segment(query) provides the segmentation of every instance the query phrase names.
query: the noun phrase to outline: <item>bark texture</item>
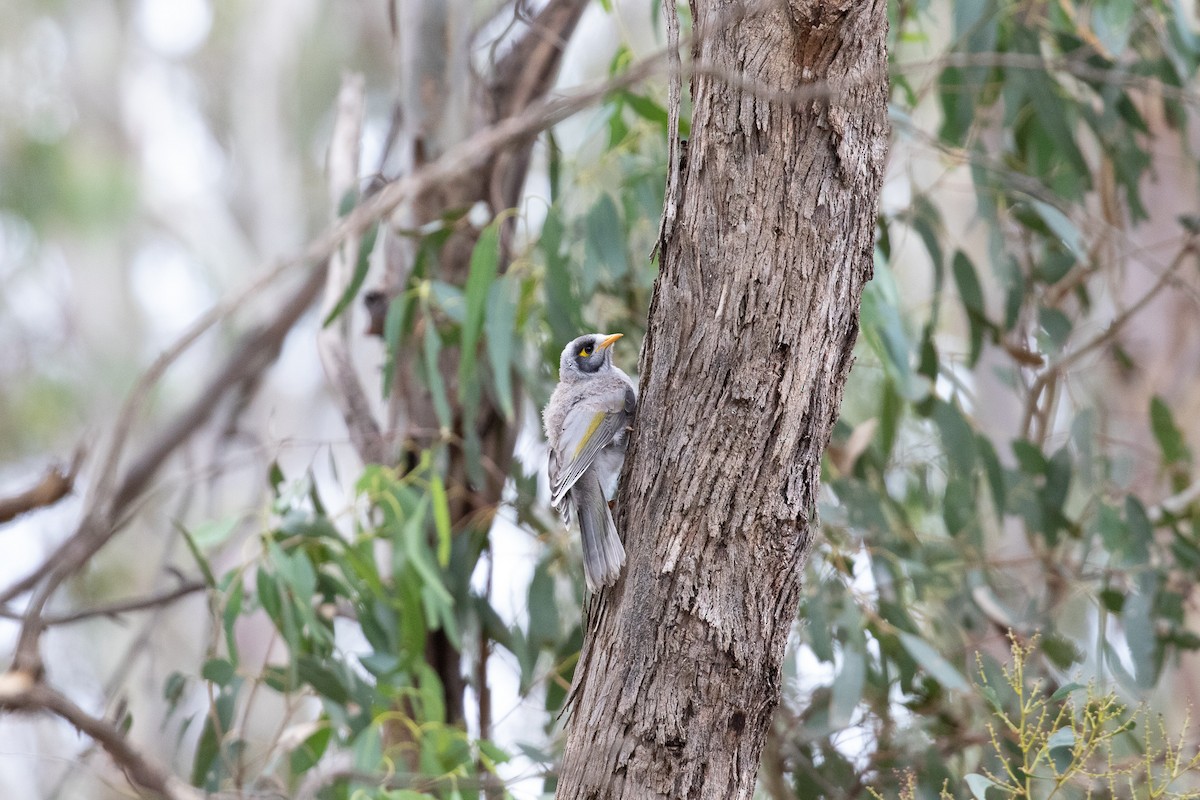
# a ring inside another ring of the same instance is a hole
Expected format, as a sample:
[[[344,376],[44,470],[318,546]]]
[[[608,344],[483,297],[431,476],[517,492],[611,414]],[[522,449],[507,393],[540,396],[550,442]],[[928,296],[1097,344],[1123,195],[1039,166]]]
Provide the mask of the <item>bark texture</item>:
[[[693,0],[693,121],[677,219],[666,239],[640,363],[641,399],[619,499],[619,522],[630,556],[625,578],[593,604],[574,694],[575,700],[558,788],[559,798],[751,798],[760,754],[780,690],[781,664],[798,601],[802,565],[811,547],[821,457],[837,415],[857,333],[861,289],[872,273],[873,232],[888,143],[885,0],[764,4],[754,7],[711,0]]]

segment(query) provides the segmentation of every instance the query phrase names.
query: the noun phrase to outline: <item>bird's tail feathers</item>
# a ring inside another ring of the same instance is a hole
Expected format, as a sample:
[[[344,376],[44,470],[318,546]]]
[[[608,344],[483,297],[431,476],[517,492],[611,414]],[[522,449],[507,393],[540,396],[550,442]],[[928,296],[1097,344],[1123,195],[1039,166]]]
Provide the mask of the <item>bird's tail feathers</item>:
[[[590,468],[573,486],[570,493],[574,502],[582,538],[585,576],[588,589],[593,593],[616,582],[626,559],[625,551],[597,476]]]

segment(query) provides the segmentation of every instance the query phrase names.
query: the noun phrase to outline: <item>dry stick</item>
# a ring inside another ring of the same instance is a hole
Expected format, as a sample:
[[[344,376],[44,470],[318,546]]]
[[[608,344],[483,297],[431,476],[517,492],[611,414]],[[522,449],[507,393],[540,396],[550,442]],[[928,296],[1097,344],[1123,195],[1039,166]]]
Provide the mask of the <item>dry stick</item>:
[[[210,328],[221,320],[230,316],[255,297],[265,288],[285,274],[293,271],[308,259],[292,258],[278,263],[232,298],[216,305],[202,315],[173,344],[160,354],[141,376],[121,408],[106,455],[100,461],[99,473],[90,503],[90,508],[100,508],[106,501],[108,492],[117,474],[123,449],[133,424],[150,392],[173,363],[185,352]],[[324,262],[323,258],[313,258],[313,262]]]
[[[663,213],[660,222],[659,235],[651,255],[651,260],[660,252],[673,232],[681,196],[681,144],[679,136],[679,123],[682,87],[682,66],[679,51],[680,25],[675,0],[664,0],[663,11],[666,20],[667,44],[667,55],[669,67],[668,98],[668,128],[667,132],[668,146],[668,172]]]
[[[83,449],[78,449],[72,459],[72,463],[64,470],[61,466],[54,466],[48,469],[41,480],[33,487],[12,497],[0,499],[0,525],[20,515],[36,509],[53,505],[70,493],[73,489],[76,476],[83,457]]]
[[[322,264],[284,305],[270,324],[249,334],[198,396],[146,450],[128,470],[106,507],[86,512],[76,531],[38,567],[0,595],[0,603],[5,603],[27,590],[38,587],[25,612],[11,668],[39,675],[41,666],[37,643],[45,624],[41,617],[46,602],[60,584],[73,574],[120,530],[119,519],[125,508],[140,496],[153,476],[175,449],[208,420],[228,389],[237,386],[247,377],[262,371],[275,359],[287,334],[315,299],[324,280],[324,268]]]
[[[147,759],[129,744],[122,732],[108,721],[90,715],[64,695],[43,683],[33,682],[23,675],[11,673],[0,677],[0,710],[31,713],[48,711],[64,719],[81,732],[90,737],[106,750],[132,783],[169,800],[200,800],[204,796],[201,792]]]
[[[113,528],[130,503],[142,494],[149,482],[165,460],[176,448],[210,418],[227,389],[264,368],[272,361],[286,335],[318,295],[324,280],[324,265],[320,265],[281,307],[270,323],[247,334],[219,370],[198,394],[192,404],[179,413],[126,471],[107,508],[94,507],[86,513],[75,533],[65,541],[33,571],[0,593],[0,603],[5,603],[31,589],[51,572],[72,572],[95,551],[84,544],[86,528],[103,521],[108,529]],[[116,530],[108,530],[103,536],[102,545]]]
[[[333,398],[340,411],[354,447],[363,463],[387,463],[387,455],[379,425],[358,375],[350,352],[351,310],[346,307],[332,324],[322,329],[317,337],[318,351]],[[343,197],[357,187],[362,125],[365,104],[363,75],[356,73],[343,76],[328,156],[329,196],[335,215]],[[333,311],[351,283],[359,254],[360,243],[352,236],[331,256],[322,308],[322,319]]]
[[[1089,354],[1113,341],[1128,322],[1150,302],[1169,284],[1187,256],[1196,254],[1200,240],[1192,236],[1162,272],[1152,287],[1148,290],[1133,304],[1115,318],[1103,332],[1071,352],[1054,361],[1041,372],[1031,384],[1025,406],[1021,429],[1027,439],[1033,417],[1037,412],[1038,404],[1043,392],[1049,383]]]
[[[171,589],[142,597],[127,599],[63,614],[42,616],[41,621],[46,628],[101,617],[114,617],[128,612],[155,609],[172,603],[177,600],[205,589],[206,585],[203,581],[189,581]],[[7,608],[0,608],[0,617],[21,620],[24,615]]]
[[[1200,103],[1200,92],[1193,91],[1170,85],[1161,80],[1115,68],[1096,67],[1082,60],[1071,58],[1048,59],[1039,55],[1001,52],[982,52],[978,53],[950,53],[928,61],[893,63],[892,74],[904,74],[923,69],[942,69],[946,67],[997,67],[1032,71],[1061,72],[1084,81],[1091,81],[1111,86],[1128,87],[1160,95],[1165,98],[1195,105]]]

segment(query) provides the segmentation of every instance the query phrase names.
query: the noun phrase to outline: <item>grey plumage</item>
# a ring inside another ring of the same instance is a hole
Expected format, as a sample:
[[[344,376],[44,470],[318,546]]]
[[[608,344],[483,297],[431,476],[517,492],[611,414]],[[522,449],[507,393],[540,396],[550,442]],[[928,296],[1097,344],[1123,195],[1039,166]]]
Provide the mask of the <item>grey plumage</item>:
[[[560,381],[544,411],[544,424],[550,448],[549,473],[553,504],[567,522],[577,519],[583,544],[585,580],[592,593],[617,581],[625,561],[625,552],[607,502],[613,499],[626,448],[627,435],[636,407],[636,391],[628,375],[612,364],[611,346],[621,335],[589,334],[574,339],[562,352],[560,363]]]

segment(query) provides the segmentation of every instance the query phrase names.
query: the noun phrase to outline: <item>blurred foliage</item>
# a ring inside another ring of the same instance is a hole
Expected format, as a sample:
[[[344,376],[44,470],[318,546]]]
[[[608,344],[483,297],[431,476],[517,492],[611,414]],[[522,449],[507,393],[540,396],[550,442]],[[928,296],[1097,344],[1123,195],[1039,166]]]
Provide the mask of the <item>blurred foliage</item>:
[[[1183,753],[1143,715],[1132,738],[1126,699],[1141,701],[1170,680],[1182,654],[1200,649],[1192,592],[1200,573],[1200,508],[1189,418],[1164,394],[1143,410],[1154,463],[1133,481],[1131,464],[1146,456],[1111,426],[1102,386],[1065,384],[1085,354],[1121,370],[1137,367],[1108,327],[1125,260],[1105,243],[1142,223],[1175,215],[1144,200],[1157,139],[1185,141],[1195,124],[1199,43],[1193,18],[1177,2],[896,1],[892,7],[894,161],[922,147],[968,180],[979,247],[955,230],[964,196],[910,179],[905,203],[887,203],[879,218],[875,279],[865,291],[857,359],[825,468],[819,544],[809,563],[784,693],[760,783],[771,799],[885,796],[997,798],[1067,796],[1108,752],[1156,777],[1092,782],[1096,797],[1196,796],[1196,777],[1183,771],[1165,788]],[[662,204],[667,120],[662,87],[646,86],[609,95],[564,151],[562,128],[544,137],[550,196],[501,212],[480,229],[465,284],[447,282],[438,261],[449,234],[472,223],[465,208],[415,232],[417,260],[387,317],[379,392],[387,390],[398,351],[418,354],[418,375],[434,400],[442,435],[412,466],[371,466],[358,476],[350,509],[325,509],[311,477],[272,471],[270,519],[250,555],[228,569],[232,527],[213,524],[188,533],[191,550],[210,583],[212,631],[204,664],[170,677],[164,691],[181,731],[200,731],[189,776],[205,789],[253,788],[334,798],[476,797],[499,791],[507,762],[530,764],[552,792],[560,713],[580,645],[584,589],[574,543],[538,494],[536,445],[511,467],[504,503],[489,518],[451,527],[445,475],[451,446],[478,455],[477,431],[452,442],[453,408],[474,409],[487,396],[507,423],[532,432],[554,382],[560,346],[584,329],[625,332],[617,358],[632,373],[657,266],[649,261]],[[519,757],[447,722],[437,675],[426,661],[426,642],[436,632],[465,653],[491,642],[516,661],[520,693],[540,706],[543,729],[529,731]],[[129,182],[119,170],[78,164],[50,146],[28,142],[5,154],[16,166],[0,191],[2,211],[41,226],[48,213],[105,221],[124,212]],[[498,517],[537,538],[540,547],[521,618],[506,621],[484,579],[490,523]],[[254,738],[246,721],[256,694],[281,697],[286,711],[273,736]],[[265,617],[273,636],[265,664],[242,657],[239,634],[260,628]],[[928,296],[906,300],[914,242],[930,274]],[[81,183],[79,206],[54,200],[58,182]],[[1182,219],[1176,236],[1182,254],[1194,239],[1193,222]],[[331,97],[335,71],[308,67],[329,90],[304,97]],[[502,258],[505,225],[516,222],[511,258]],[[448,352],[463,353],[450,381],[441,367]],[[621,48],[608,64],[615,74],[634,60]],[[201,692],[205,711],[189,717],[185,700]],[[489,465],[474,457],[472,480],[480,484]],[[111,197],[100,216],[86,198]],[[305,143],[321,134],[306,114]],[[365,276],[373,232],[357,271]],[[4,410],[34,401],[0,399]]]
[[[962,782],[974,800],[993,798],[1060,798],[1113,797],[1180,798],[1197,796],[1197,792],[1178,788],[1200,767],[1200,750],[1183,735],[1171,735],[1162,716],[1153,714],[1144,707],[1130,710],[1113,692],[1102,692],[1093,684],[1068,683],[1050,693],[1042,680],[1027,677],[1039,645],[1036,639],[1024,644],[1011,636],[1011,662],[996,669],[979,658],[973,689],[978,699],[986,702],[992,716],[984,726],[986,735],[962,742],[969,748],[985,748],[980,771],[965,775]],[[903,800],[916,800],[920,783],[911,769],[903,775],[898,795]],[[956,796],[947,783],[938,797],[948,800]],[[868,791],[875,800],[883,800],[883,795],[869,786]]]
[[[1153,137],[1185,137],[1195,115],[1195,72],[1199,53],[1192,20],[1176,4],[1119,2],[1031,4],[975,0],[954,4],[949,44],[934,60],[936,80],[920,86],[921,69],[901,66],[907,53],[935,48],[934,3],[899,4],[892,9],[893,113],[897,141],[928,145],[968,170],[986,247],[970,253],[943,219],[950,200],[914,185],[910,203],[880,216],[875,278],[864,296],[859,355],[825,472],[824,539],[809,567],[798,641],[831,676],[823,683],[801,674],[777,721],[778,762],[799,797],[860,797],[867,783],[913,797],[953,797],[1051,796],[1059,784],[1037,782],[1037,791],[1013,788],[1062,769],[1059,745],[1085,746],[1078,728],[1013,732],[1010,716],[989,690],[966,692],[965,667],[976,652],[985,675],[999,675],[994,642],[1010,630],[1041,637],[1038,649],[1017,652],[1020,668],[1056,694],[1080,671],[1130,697],[1147,697],[1184,653],[1200,648],[1190,607],[1200,564],[1200,508],[1190,501],[1173,508],[1158,501],[1196,483],[1187,437],[1160,398],[1143,412],[1159,448],[1146,480],[1130,481],[1130,462],[1141,457],[1128,430],[1112,431],[1100,386],[1066,387],[1069,369],[1090,352],[1096,360],[1121,363],[1119,330],[1109,330],[1111,290],[1125,270],[1124,256],[1107,257],[1103,243],[1164,210],[1146,208],[1140,193],[1151,174]],[[894,260],[898,241],[918,242],[933,270],[932,295],[919,311],[905,310]],[[1153,797],[1148,780],[1094,785],[1091,796]],[[1181,258],[1164,269],[1184,267],[1194,233],[1180,222],[1176,238]],[[934,102],[942,114],[936,133],[925,132],[914,120]],[[979,744],[990,729],[1003,735],[991,754]],[[1171,790],[1195,797],[1193,774]],[[1082,716],[1092,735],[1111,723]],[[1145,285],[1128,305],[1159,289]],[[1164,121],[1152,133],[1147,117]]]

